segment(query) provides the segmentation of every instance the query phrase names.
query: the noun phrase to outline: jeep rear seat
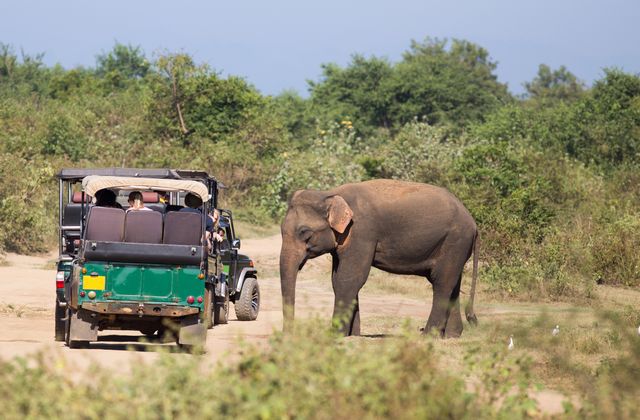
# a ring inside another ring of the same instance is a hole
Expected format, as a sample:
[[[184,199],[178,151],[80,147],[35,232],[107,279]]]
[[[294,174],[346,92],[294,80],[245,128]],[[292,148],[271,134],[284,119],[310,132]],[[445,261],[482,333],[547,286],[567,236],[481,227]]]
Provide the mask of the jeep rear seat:
[[[113,242],[122,242],[124,235],[125,212],[119,208],[96,207],[92,207],[87,218],[85,237],[86,240]]]
[[[164,227],[165,241],[161,242],[163,215],[158,212],[148,211],[139,211],[126,213],[121,209],[94,207],[89,214],[82,257],[89,261],[103,261],[123,263],[193,265],[198,266],[206,254],[205,248],[200,244],[201,232],[201,216],[194,213],[172,213],[168,215]]]
[[[156,211],[130,211],[125,215],[124,238],[124,242],[161,244],[163,232],[163,215]]]
[[[165,215],[163,241],[164,244],[188,245],[200,246],[202,235],[202,215],[188,212],[170,212]]]

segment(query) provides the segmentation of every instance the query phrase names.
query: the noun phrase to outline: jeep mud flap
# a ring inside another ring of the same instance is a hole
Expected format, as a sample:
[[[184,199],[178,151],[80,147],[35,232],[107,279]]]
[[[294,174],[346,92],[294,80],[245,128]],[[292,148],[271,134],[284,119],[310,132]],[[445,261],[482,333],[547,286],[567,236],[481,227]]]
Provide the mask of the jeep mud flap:
[[[69,318],[69,341],[73,342],[78,341],[96,341],[98,333],[98,326],[94,318],[90,312],[81,310],[77,311],[73,310],[68,314]]]
[[[206,341],[207,329],[205,324],[198,315],[181,318],[181,321],[179,330],[178,343],[182,345],[204,345]]]

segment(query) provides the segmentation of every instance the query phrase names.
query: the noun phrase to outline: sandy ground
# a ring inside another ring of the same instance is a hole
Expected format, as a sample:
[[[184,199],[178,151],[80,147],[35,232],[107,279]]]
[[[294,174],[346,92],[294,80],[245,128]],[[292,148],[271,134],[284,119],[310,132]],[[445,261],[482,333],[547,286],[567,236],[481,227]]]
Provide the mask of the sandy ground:
[[[115,372],[126,373],[133,362],[140,361],[151,362],[160,355],[156,349],[163,347],[175,353],[176,357],[191,357],[176,350],[177,346],[173,343],[148,343],[138,332],[105,331],[100,333],[98,342],[92,343],[88,349],[69,349],[62,343],[54,341],[55,270],[52,261],[56,260],[56,254],[37,256],[22,256],[8,253],[6,260],[8,264],[0,267],[0,358],[4,359],[27,355],[41,351],[60,354],[72,365],[85,366],[94,362]],[[232,304],[230,322],[226,325],[219,325],[208,331],[206,350],[207,356],[213,363],[233,352],[235,344],[240,337],[244,342],[266,343],[270,335],[282,326],[281,298],[278,271],[278,258],[281,244],[279,234],[267,238],[243,240],[242,251],[256,260],[261,294],[261,308],[257,321],[245,322],[236,320]],[[328,272],[331,264],[328,256],[323,256],[308,263],[298,278],[296,313],[298,317],[318,316],[329,320],[333,305],[333,295],[328,274],[324,280],[318,280],[318,272]],[[379,293],[367,293],[363,291],[360,297],[363,335],[375,336],[376,331],[367,326],[367,318],[374,316],[396,317],[400,323],[404,318],[412,318],[425,322],[431,305],[430,296],[427,300],[398,295],[389,296]],[[536,395],[541,407],[549,414],[562,412],[562,394],[545,391]]]

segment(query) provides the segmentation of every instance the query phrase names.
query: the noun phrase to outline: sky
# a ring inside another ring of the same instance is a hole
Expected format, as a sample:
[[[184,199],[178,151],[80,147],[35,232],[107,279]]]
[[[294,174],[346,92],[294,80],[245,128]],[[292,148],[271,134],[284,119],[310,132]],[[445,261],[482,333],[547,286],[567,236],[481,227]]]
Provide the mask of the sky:
[[[498,65],[496,72],[500,81],[507,84],[513,93],[523,93],[523,83],[535,78],[539,64],[544,63],[555,69],[563,65],[588,85],[602,77],[604,68],[616,67],[631,73],[640,73],[640,1],[636,0],[392,0],[327,0],[217,1],[115,0],[105,1],[73,0],[0,0],[0,41],[28,54],[44,53],[44,61],[48,66],[58,63],[66,68],[95,66],[97,55],[111,50],[116,42],[138,46],[151,58],[163,52],[187,52],[199,63],[206,63],[223,75],[241,76],[265,94],[275,95],[285,90],[293,90],[307,96],[307,80],[320,80],[321,64],[332,62],[346,67],[354,53],[384,57],[397,62],[413,40],[421,41],[428,37],[465,39],[485,47]]]

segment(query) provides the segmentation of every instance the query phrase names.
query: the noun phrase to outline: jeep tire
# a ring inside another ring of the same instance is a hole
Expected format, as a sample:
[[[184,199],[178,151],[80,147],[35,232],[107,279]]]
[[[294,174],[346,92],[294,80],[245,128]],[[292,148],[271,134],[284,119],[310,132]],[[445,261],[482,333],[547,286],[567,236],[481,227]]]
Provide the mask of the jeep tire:
[[[66,309],[60,305],[60,303],[56,298],[55,309],[55,341],[61,342],[65,341],[66,327]]]
[[[213,310],[213,325],[223,324],[227,324],[229,317],[229,291],[226,287],[226,292],[224,297],[220,297],[216,296],[214,299]]]
[[[235,303],[235,312],[238,320],[243,321],[251,321],[256,319],[259,313],[260,301],[260,295],[259,286],[256,278],[251,277],[247,277],[244,281],[239,299]]]

